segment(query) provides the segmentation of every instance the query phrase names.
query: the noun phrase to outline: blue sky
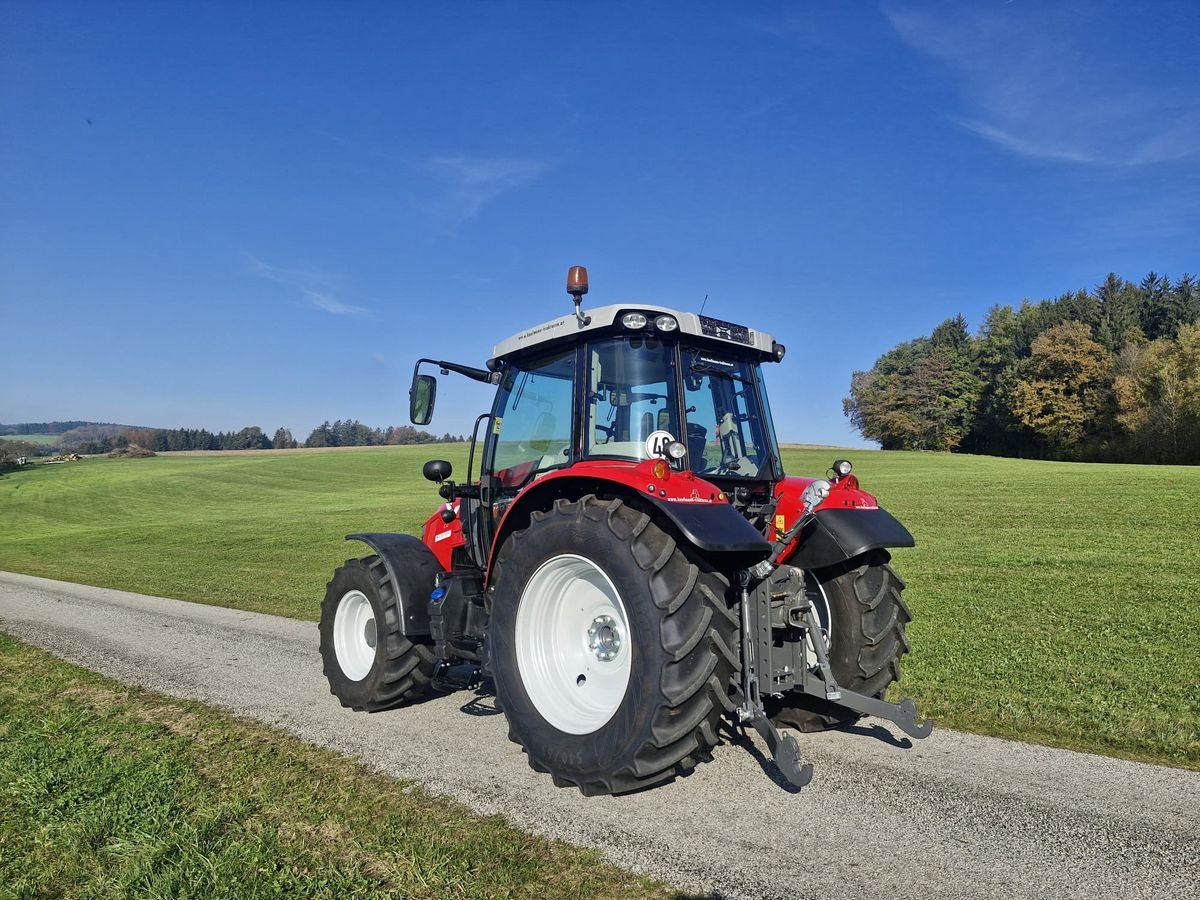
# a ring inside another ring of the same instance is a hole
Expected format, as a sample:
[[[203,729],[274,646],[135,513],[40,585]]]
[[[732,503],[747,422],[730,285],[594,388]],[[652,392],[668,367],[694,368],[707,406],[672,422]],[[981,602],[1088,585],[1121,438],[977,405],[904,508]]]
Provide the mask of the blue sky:
[[[1196,62],[1200,20],[1197,4],[513,3],[3,3],[0,14],[0,422],[83,418],[167,427],[290,427],[300,440],[323,419],[356,418],[372,425],[404,424],[410,366],[422,354],[479,364],[507,334],[571,310],[563,285],[568,265],[589,266],[592,305],[637,300],[696,310],[764,328],[791,348],[784,364],[767,371],[781,440],[861,445],[840,411],[852,371],[960,311],[975,329],[988,307],[1095,285],[1111,269],[1128,278],[1200,270],[1200,78]],[[481,385],[444,378],[435,430],[465,433],[490,396]]]

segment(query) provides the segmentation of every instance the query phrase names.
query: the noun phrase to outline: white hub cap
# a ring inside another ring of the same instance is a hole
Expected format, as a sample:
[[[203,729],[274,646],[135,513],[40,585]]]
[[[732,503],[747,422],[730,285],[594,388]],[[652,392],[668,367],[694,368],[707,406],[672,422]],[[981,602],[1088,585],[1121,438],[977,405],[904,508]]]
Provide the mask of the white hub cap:
[[[359,681],[366,677],[374,662],[378,637],[377,626],[370,602],[361,591],[352,590],[343,595],[336,610],[333,628],[333,642],[338,663],[346,677],[353,681]]]
[[[576,555],[566,554],[549,559],[532,574],[520,598],[515,629],[517,661],[521,679],[531,701],[543,718],[560,731],[579,735],[592,733],[608,722],[622,702],[629,684],[633,647],[626,610],[611,580],[594,562]]]

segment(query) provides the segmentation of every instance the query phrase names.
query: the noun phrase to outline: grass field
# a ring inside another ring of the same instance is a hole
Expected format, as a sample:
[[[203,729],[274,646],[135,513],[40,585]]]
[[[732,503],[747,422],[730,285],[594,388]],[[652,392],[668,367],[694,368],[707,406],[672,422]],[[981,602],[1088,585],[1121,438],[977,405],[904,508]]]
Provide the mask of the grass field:
[[[19,435],[5,434],[0,434],[0,440],[18,441],[22,441],[41,446],[52,446],[58,443],[62,435],[56,434],[23,434]]]
[[[864,486],[913,530],[919,547],[897,552],[895,564],[910,586],[905,595],[914,613],[903,688],[943,724],[964,729],[1200,769],[1200,468],[1048,463],[937,454],[850,452]],[[366,550],[339,538],[355,530],[416,531],[439,499],[419,473],[421,461],[441,454],[465,469],[465,445],[319,453],[262,453],[134,460],[95,460],[19,471],[0,477],[0,568],[314,620],[329,572],[344,559]],[[820,475],[832,460],[831,451],[790,449],[784,453],[788,472]]]
[[[356,764],[283,733],[212,708],[116,684],[0,636],[0,897],[401,897],[405,898],[578,897],[635,898],[674,896],[671,888],[605,865],[599,853],[522,834],[498,817],[478,818],[456,804],[428,796],[418,787],[369,773]]]

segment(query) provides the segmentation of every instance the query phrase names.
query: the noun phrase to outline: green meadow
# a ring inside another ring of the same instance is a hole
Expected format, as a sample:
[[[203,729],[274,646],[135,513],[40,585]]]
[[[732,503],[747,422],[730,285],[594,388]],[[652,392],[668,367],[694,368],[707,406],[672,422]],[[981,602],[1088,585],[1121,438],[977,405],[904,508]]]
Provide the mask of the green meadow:
[[[0,434],[0,440],[17,441],[21,441],[41,446],[52,446],[56,444],[62,436],[59,434]]]
[[[668,886],[618,870],[598,853],[521,833],[499,816],[480,817],[415,785],[368,772],[363,766],[277,730],[210,707],[120,685],[0,635],[0,898],[254,897],[373,898],[663,898],[680,896]]]
[[[926,453],[848,451],[863,485],[911,529],[919,546],[895,552],[895,565],[909,585],[905,596],[914,614],[902,688],[942,724],[960,729],[1200,769],[1200,468],[1054,463]],[[439,454],[465,470],[465,445],[425,446],[313,452],[278,451],[77,462],[28,468],[0,476],[0,569],[315,620],[329,572],[344,559],[367,551],[341,537],[358,530],[416,531],[439,502],[434,487],[420,477],[420,463]],[[838,451],[794,448],[783,455],[790,474],[821,475]]]

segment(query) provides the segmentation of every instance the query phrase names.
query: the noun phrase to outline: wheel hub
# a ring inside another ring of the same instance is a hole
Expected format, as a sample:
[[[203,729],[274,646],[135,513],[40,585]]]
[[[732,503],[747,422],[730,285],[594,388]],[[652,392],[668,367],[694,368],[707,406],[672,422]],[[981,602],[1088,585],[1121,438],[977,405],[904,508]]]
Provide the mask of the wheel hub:
[[[588,630],[588,646],[600,661],[609,661],[615,658],[621,645],[621,635],[616,621],[608,615],[600,615],[593,620]]]
[[[550,725],[568,734],[590,734],[605,724],[619,709],[629,685],[635,643],[622,597],[607,574],[593,560],[574,554],[561,554],[546,561],[530,576],[518,603],[514,635],[519,675],[532,704]]]
[[[378,639],[378,628],[370,601],[361,590],[349,590],[340,600],[335,615],[333,629],[333,642],[338,663],[346,677],[352,681],[359,681],[366,677],[374,664]]]

